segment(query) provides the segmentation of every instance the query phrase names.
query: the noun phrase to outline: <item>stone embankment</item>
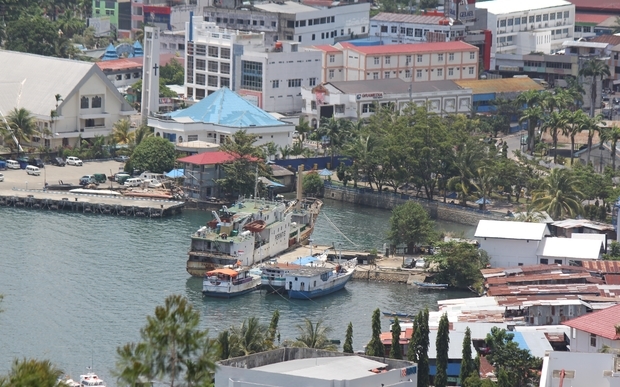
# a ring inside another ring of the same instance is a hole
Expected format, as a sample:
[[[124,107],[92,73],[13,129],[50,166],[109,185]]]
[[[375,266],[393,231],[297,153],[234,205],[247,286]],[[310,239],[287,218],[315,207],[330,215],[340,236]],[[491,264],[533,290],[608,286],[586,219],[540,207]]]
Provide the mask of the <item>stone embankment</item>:
[[[412,284],[415,282],[424,282],[426,275],[423,271],[416,271],[400,270],[393,268],[373,268],[363,265],[365,266],[358,266],[353,276],[353,280],[375,281],[384,282],[403,283]]]

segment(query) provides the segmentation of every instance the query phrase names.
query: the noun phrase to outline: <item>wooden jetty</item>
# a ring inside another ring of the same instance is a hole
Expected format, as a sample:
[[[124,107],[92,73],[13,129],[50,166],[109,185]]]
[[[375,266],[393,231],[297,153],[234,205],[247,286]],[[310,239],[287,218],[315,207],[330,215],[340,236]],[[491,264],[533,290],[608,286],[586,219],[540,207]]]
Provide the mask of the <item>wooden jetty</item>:
[[[57,191],[27,190],[15,188],[11,190],[0,190],[0,206],[46,210],[104,214],[123,216],[159,218],[181,213],[184,202],[176,201],[140,198],[133,198],[118,196],[109,196],[90,194],[82,194]]]

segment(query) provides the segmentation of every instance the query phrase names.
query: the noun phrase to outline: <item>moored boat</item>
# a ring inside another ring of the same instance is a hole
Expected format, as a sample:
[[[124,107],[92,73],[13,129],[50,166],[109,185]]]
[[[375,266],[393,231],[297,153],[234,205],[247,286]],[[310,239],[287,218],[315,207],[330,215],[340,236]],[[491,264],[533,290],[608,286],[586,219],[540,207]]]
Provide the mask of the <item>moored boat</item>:
[[[382,312],[385,317],[392,317],[407,318],[411,318],[416,316],[409,314],[402,312]]]
[[[431,289],[445,289],[450,285],[446,284],[424,283],[422,282],[414,282],[414,284],[420,288]]]
[[[106,386],[103,380],[99,378],[96,374],[92,372],[88,372],[88,373],[84,375],[80,375],[80,384],[78,385],[85,387],[96,387],[94,386],[100,387],[104,387]]]
[[[289,298],[298,299],[312,299],[328,295],[344,288],[346,284],[352,277],[355,270],[357,259],[353,259],[346,262],[342,265],[338,264],[335,268],[319,267],[304,267],[300,269],[292,271],[286,275],[285,289],[287,290]]]
[[[285,293],[286,275],[292,271],[301,268],[301,266],[287,263],[274,263],[272,264],[266,265],[262,268],[261,281],[261,290],[264,290],[268,293]]]
[[[224,298],[229,298],[239,296],[258,289],[261,283],[261,277],[250,273],[249,269],[243,269],[219,268],[206,273],[203,280],[203,288],[202,292],[204,296]]]

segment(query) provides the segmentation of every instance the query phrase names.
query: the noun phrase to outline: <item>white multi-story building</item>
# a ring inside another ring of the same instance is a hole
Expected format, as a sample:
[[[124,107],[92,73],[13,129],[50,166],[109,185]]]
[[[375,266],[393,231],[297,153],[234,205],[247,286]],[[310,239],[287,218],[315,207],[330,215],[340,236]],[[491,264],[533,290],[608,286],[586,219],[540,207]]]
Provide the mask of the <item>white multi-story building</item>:
[[[246,7],[231,9],[215,7],[205,7],[204,12],[204,20],[214,22],[220,27],[231,29],[265,33],[266,44],[270,44],[279,41],[295,41],[304,46],[319,44],[332,44],[339,39],[368,35],[370,3],[351,3],[327,7],[315,7],[292,1],[270,1],[261,3],[257,2],[250,7]]]
[[[417,82],[421,81],[478,79],[478,48],[467,43],[459,41],[449,42],[363,46],[357,46],[348,42],[337,43],[333,46],[326,45],[313,47],[322,52],[323,57],[323,71],[322,78],[323,82],[349,81],[397,78],[404,80]]]
[[[378,38],[386,44],[412,43],[446,41],[464,39],[466,26],[463,24],[456,24],[448,18],[442,13],[429,13],[420,15],[408,14],[386,13],[382,12],[371,18],[370,23],[370,36],[374,38]]]
[[[563,42],[567,40],[574,40],[575,6],[566,0],[495,0],[486,2],[477,3],[475,7],[487,10],[487,28],[492,32],[494,43],[491,48],[491,58],[490,69],[496,69],[497,62],[508,56],[521,56],[535,52],[547,54],[551,54],[561,50]]]
[[[287,41],[277,43],[271,46],[265,46],[264,33],[258,33],[235,31],[219,28],[215,23],[202,21],[202,17],[194,17],[193,22],[188,24],[186,34],[188,36],[186,62],[186,95],[197,100],[204,98],[222,87],[227,87],[243,96],[257,106],[266,110],[285,113],[301,111],[302,102],[301,93],[301,86],[314,86],[321,82],[321,53],[315,50],[305,50],[299,47],[299,43]]]

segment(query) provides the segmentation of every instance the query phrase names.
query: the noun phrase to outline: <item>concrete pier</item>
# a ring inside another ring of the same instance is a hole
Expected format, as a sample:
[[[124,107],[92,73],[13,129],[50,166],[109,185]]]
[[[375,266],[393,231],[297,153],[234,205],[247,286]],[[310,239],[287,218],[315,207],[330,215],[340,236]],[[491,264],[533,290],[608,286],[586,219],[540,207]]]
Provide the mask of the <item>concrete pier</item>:
[[[158,218],[181,213],[184,203],[177,201],[162,200],[141,198],[133,198],[118,196],[109,196],[89,194],[79,194],[59,191],[30,190],[14,188],[12,189],[0,189],[0,206],[46,210],[75,212],[82,213],[94,213],[124,216]]]

